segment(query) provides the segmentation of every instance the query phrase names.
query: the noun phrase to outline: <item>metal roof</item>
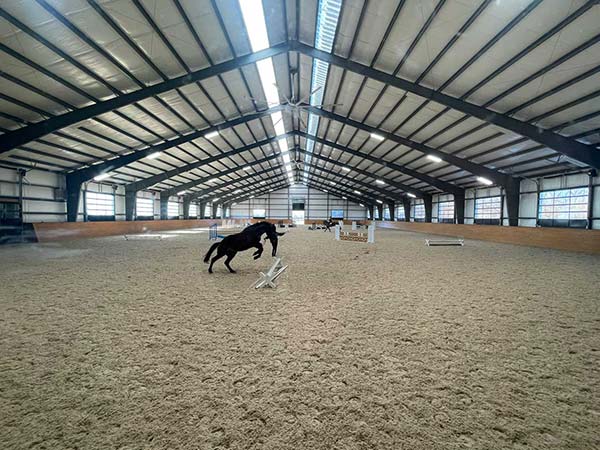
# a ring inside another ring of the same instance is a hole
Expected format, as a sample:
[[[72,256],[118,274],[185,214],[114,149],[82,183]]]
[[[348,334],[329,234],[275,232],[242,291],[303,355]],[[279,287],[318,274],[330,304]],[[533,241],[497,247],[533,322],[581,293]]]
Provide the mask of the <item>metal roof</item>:
[[[287,179],[270,113],[258,99],[265,99],[255,61],[271,56],[281,96],[302,98],[310,94],[313,61],[318,59],[329,63],[321,107],[306,108],[299,119],[284,108],[284,122],[297,182],[306,170],[311,184],[363,200],[400,198],[408,191],[421,195],[479,186],[478,175],[500,184],[509,177],[535,177],[600,168],[600,8],[596,1],[558,0],[343,0],[331,53],[314,48],[319,0],[263,0],[270,48],[252,54],[238,0],[5,0],[0,3],[0,165],[32,167],[78,175],[84,181],[109,170],[111,183],[175,193],[184,189],[194,196],[216,197],[238,190],[239,197],[264,185],[285,186]],[[316,137],[306,133],[307,110],[319,117]],[[312,159],[304,159],[311,140]],[[433,162],[426,155],[440,156],[442,162]],[[218,130],[218,135],[207,139],[206,134]]]

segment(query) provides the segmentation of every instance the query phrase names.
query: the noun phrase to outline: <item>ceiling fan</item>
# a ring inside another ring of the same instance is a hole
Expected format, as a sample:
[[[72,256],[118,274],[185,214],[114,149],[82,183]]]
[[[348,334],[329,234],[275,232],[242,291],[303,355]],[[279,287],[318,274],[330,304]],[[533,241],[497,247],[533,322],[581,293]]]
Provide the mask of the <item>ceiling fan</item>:
[[[337,103],[312,105],[309,103],[311,96],[321,90],[324,86],[319,86],[314,89],[307,95],[300,99],[296,98],[295,87],[295,79],[297,75],[297,70],[291,70],[291,97],[289,98],[282,93],[277,84],[274,85],[278,92],[280,97],[285,99],[285,103],[270,103],[265,100],[249,97],[256,104],[260,103],[269,108],[276,106],[282,106],[284,111],[289,112],[292,117],[292,121],[298,119],[304,128],[307,129],[307,125],[302,116],[301,111],[305,111],[310,107],[320,108],[325,107],[343,106],[343,104],[335,104]],[[282,116],[277,122],[272,125],[276,126],[283,118],[283,113]]]

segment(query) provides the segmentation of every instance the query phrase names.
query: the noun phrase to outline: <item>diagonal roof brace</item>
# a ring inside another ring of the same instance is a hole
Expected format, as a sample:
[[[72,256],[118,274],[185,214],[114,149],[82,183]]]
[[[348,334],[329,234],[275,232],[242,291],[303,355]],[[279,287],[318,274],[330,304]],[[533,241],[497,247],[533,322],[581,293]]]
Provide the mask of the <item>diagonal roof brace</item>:
[[[518,134],[546,146],[551,149],[584,163],[594,168],[600,168],[600,152],[594,147],[545,129],[460,99],[453,97],[423,86],[333,54],[328,53],[297,41],[290,41],[290,51],[296,51],[303,54],[329,63],[360,75],[364,76],[444,105],[461,112]]]
[[[217,190],[222,189],[233,183],[237,183],[250,180],[273,171],[280,169],[283,166],[279,165],[274,167],[270,167],[266,169],[237,178],[232,182],[224,182],[218,185],[215,185],[209,188],[194,192],[185,195],[185,198],[188,198],[192,200],[196,200],[209,195]],[[243,188],[235,188],[236,190]]]
[[[438,150],[425,145],[397,135],[339,115],[319,108],[311,107],[304,108],[310,113],[333,120],[370,133],[378,134],[389,140],[408,147],[412,148],[425,154],[430,154],[438,157],[449,163],[478,176],[482,176],[488,178],[498,185],[506,185],[509,181],[510,176],[489,168]]]
[[[148,156],[153,153],[164,151],[176,146],[186,143],[204,136],[204,135],[214,131],[220,131],[267,116],[279,110],[279,106],[278,107],[252,114],[242,116],[205,129],[195,131],[186,135],[157,144],[138,151],[119,156],[110,160],[81,169],[75,171],[67,174],[68,178],[82,182],[88,181],[98,175],[115,170],[140,160]],[[229,152],[225,152],[217,155],[219,158],[227,156]],[[234,155],[238,151],[232,150]]]
[[[379,179],[383,181],[387,184],[403,191],[413,193],[417,197],[422,198],[428,194],[416,188],[397,182],[386,177],[377,176],[372,173],[353,166],[349,167],[352,171],[370,178]],[[319,154],[311,153],[311,157],[333,165],[344,166],[344,164],[339,161],[329,158]],[[309,153],[304,150],[296,146],[295,150],[300,153],[305,154]]]
[[[381,195],[387,200],[396,200],[405,196],[392,193],[387,192],[383,189],[376,187],[378,186],[371,185],[355,179],[351,179],[350,182],[358,185],[365,189],[371,190],[376,192]],[[324,168],[309,163],[303,162],[303,164],[308,166],[314,169],[322,172],[326,174],[341,178],[344,178],[343,175]],[[340,183],[336,182],[332,187]],[[331,183],[332,180],[327,179]]]
[[[168,197],[177,193],[194,187],[198,185],[203,184],[215,178],[232,174],[243,169],[241,166],[234,167],[209,176],[200,178],[196,180],[193,180],[166,190],[160,191],[161,196]],[[280,155],[278,154],[273,154],[250,162],[247,166],[255,166],[270,161],[278,159]],[[275,168],[271,168],[268,170],[275,170]]]
[[[288,136],[288,134],[269,138],[264,140],[222,153],[182,166],[169,170],[127,185],[126,186],[126,191],[137,191],[142,190],[173,177],[181,174],[201,167],[220,160],[224,158],[234,156],[271,143],[275,142]],[[179,191],[187,188],[185,183],[174,188]],[[265,160],[269,160],[274,159],[281,155],[278,153]],[[209,177],[212,178],[219,176],[224,175],[224,171]],[[239,170],[241,167],[235,167],[234,170]],[[250,163],[254,165],[257,161]]]
[[[366,159],[378,164],[408,175],[435,187],[443,192],[454,193],[462,193],[463,189],[453,184],[441,180],[415,171],[408,168],[382,159],[356,150],[351,149],[342,145],[319,138],[300,131],[295,131],[297,135],[331,147],[358,157]]]
[[[62,114],[4,134],[0,140],[0,154],[63,128],[148,98],[195,82],[200,81],[231,71],[260,60],[288,52],[289,46],[287,42],[260,51],[226,61],[200,70],[125,94]]]

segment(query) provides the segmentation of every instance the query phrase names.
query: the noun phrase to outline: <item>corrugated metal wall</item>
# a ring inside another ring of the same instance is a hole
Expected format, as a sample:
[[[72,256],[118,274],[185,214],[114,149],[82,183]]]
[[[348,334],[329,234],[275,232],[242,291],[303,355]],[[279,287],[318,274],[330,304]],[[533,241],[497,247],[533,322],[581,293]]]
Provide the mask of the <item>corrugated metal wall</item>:
[[[268,218],[279,219],[292,219],[292,203],[304,203],[305,221],[320,220],[331,217],[331,210],[344,210],[344,219],[353,220],[366,220],[367,208],[328,193],[299,184],[275,191],[262,196],[250,199],[232,206],[231,213],[231,218],[252,218],[254,209],[265,209]]]
[[[233,207],[231,211],[232,217],[251,218],[253,209],[264,208],[268,217],[286,219],[291,217],[291,203],[294,198],[303,198],[305,202],[306,220],[313,220],[323,219],[330,216],[333,209],[343,209],[345,217],[351,220],[364,220],[367,216],[366,209],[328,193],[309,188],[303,185],[296,185],[261,197],[249,200]],[[24,222],[61,222],[66,220],[66,205],[64,199],[64,175],[35,169],[27,172],[26,181],[23,186],[24,198]],[[523,180],[521,184],[521,196],[519,216],[519,225],[531,227],[536,224],[538,187],[535,181]],[[589,178],[586,174],[577,174],[537,180],[539,184],[539,190],[545,190],[588,186]],[[89,191],[115,194],[115,220],[125,220],[125,209],[124,188],[121,186],[115,189],[109,184],[89,182],[86,187]],[[18,198],[18,172],[14,169],[0,166],[0,199],[4,198],[13,200]],[[474,198],[501,195],[501,189],[497,187],[490,188],[470,189],[466,191],[465,224],[474,223]],[[594,229],[600,229],[600,176],[593,179],[594,199],[592,213],[592,225]],[[452,200],[452,195],[433,195],[433,222],[438,220],[438,203]],[[138,192],[139,197],[154,198],[154,217],[158,219],[160,215],[160,204],[158,196],[150,192]],[[403,207],[399,201],[396,207],[396,217],[402,217]],[[175,196],[169,200],[179,202],[180,216],[184,213],[180,199]],[[79,220],[83,220],[83,194],[80,204]],[[504,225],[508,225],[506,205],[504,205]],[[414,214],[414,200],[410,212]],[[208,213],[211,206],[207,206]]]

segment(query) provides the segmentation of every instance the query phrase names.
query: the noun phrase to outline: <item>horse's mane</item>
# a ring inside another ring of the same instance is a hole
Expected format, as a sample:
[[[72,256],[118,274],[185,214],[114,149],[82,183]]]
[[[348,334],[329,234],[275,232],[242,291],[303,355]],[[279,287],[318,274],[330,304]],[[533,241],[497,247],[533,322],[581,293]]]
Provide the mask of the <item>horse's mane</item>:
[[[242,231],[253,231],[258,230],[264,228],[269,228],[273,225],[269,222],[265,221],[262,221],[248,226]]]

